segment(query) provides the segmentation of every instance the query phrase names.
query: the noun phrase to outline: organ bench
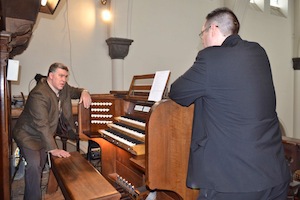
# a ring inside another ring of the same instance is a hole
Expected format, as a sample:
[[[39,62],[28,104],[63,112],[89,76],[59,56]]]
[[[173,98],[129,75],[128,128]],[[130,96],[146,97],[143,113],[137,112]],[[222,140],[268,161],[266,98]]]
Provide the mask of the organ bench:
[[[71,152],[71,156],[67,158],[59,158],[51,155],[51,169],[50,171],[47,189],[47,194],[51,194],[57,191],[58,187],[59,186],[66,200],[119,200],[121,196],[119,192],[92,166],[79,152]]]

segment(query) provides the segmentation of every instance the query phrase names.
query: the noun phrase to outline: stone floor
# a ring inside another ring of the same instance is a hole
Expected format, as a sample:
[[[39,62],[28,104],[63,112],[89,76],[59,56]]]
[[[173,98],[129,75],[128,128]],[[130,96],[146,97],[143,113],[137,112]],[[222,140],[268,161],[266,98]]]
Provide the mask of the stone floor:
[[[43,195],[43,200],[64,200],[64,198],[59,188],[57,192],[50,195],[48,194],[46,194],[47,184],[48,182],[49,170],[45,170],[43,173],[42,178],[41,188]],[[11,200],[23,200],[24,190],[24,177],[23,177],[19,175],[19,177],[16,177],[12,184],[11,188],[12,188],[11,196]]]
[[[23,200],[24,190],[25,187],[24,182],[24,166],[20,165],[11,186],[12,191],[11,192],[11,200]],[[46,164],[46,166],[42,177],[41,189],[43,194],[43,200],[64,200],[64,198],[59,188],[57,192],[51,195],[47,194],[46,193],[47,186],[49,173],[49,169]],[[75,144],[71,142],[67,144],[67,147],[68,151],[76,151],[76,146]],[[87,142],[80,142],[81,146],[80,148],[82,153],[86,152],[86,150]],[[63,148],[61,142],[58,138],[56,141],[59,148]],[[16,148],[15,144],[14,146],[14,150]]]

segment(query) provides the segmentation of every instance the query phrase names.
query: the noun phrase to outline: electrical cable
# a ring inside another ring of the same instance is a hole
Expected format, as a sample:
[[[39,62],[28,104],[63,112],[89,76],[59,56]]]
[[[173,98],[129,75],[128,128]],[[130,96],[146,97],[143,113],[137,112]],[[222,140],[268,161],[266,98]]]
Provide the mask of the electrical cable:
[[[70,30],[69,19],[69,4],[68,0],[66,0],[66,9],[64,15],[65,13],[65,20],[67,25],[67,29],[69,42],[69,49],[70,65],[70,70],[73,76],[73,78],[77,86],[79,87],[80,85],[77,81],[76,77],[73,70],[72,55],[72,43]]]

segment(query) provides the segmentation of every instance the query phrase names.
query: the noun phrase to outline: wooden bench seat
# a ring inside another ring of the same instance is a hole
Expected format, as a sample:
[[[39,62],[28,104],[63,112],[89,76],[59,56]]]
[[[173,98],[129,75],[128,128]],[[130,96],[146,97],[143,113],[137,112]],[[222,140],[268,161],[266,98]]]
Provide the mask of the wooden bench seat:
[[[58,187],[59,186],[66,200],[91,200],[89,199],[98,200],[115,200],[120,199],[121,195],[82,155],[78,152],[71,152],[71,156],[67,158],[60,158],[51,156],[51,168],[48,181],[47,194],[51,194],[57,191]]]

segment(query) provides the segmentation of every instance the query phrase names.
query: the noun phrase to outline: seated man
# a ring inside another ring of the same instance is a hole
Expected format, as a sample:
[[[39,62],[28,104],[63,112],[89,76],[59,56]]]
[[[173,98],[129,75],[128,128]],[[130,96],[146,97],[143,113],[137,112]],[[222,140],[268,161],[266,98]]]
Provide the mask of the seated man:
[[[69,152],[57,148],[54,137],[56,133],[60,116],[63,115],[67,122],[76,133],[73,119],[71,99],[79,99],[80,97],[79,103],[83,103],[85,108],[89,108],[91,101],[90,93],[82,88],[76,88],[71,86],[67,83],[69,72],[68,67],[60,63],[55,63],[50,66],[48,73],[47,78],[42,78],[32,90],[29,95],[24,108],[13,130],[13,137],[21,151],[27,163],[25,170],[25,187],[24,200],[38,200],[42,199],[42,195],[40,187],[42,172],[47,159],[47,152],[51,153],[54,156],[62,157],[62,158],[70,156]]]

